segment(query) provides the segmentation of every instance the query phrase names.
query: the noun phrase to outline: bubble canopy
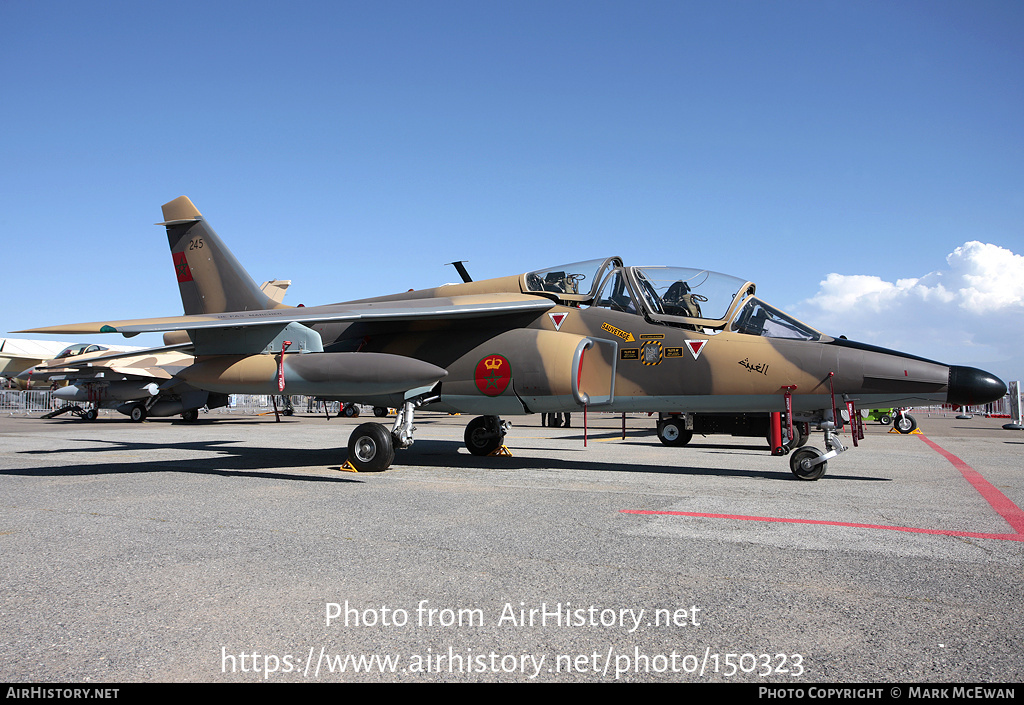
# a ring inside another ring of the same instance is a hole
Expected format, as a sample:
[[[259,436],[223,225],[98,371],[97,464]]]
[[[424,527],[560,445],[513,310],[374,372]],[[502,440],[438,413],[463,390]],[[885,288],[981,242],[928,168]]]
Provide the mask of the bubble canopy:
[[[810,340],[820,340],[819,332],[753,297],[756,286],[748,280],[704,269],[662,266],[624,266],[618,256],[600,260],[591,260],[532,271],[523,275],[523,291],[548,296],[568,305],[601,307],[643,315],[651,321],[712,333],[727,330],[752,335]]]

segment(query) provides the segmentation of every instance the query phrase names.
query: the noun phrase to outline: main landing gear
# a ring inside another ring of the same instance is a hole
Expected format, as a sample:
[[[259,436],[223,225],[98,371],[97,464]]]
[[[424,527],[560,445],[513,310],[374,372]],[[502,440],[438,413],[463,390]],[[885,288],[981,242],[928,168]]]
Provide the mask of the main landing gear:
[[[348,444],[348,462],[360,472],[378,472],[386,470],[393,463],[396,450],[412,446],[414,429],[413,420],[415,409],[437,399],[434,397],[407,402],[397,409],[397,415],[393,428],[389,430],[386,426],[378,423],[365,423],[357,426],[350,436]],[[464,437],[467,448],[473,455],[488,455],[502,446],[510,424],[496,416],[482,416],[474,419],[467,426]]]
[[[464,435],[464,439],[467,449],[473,454],[479,456],[489,455],[504,445],[504,439],[511,424],[501,419],[497,416],[482,416],[474,419],[468,424]]]

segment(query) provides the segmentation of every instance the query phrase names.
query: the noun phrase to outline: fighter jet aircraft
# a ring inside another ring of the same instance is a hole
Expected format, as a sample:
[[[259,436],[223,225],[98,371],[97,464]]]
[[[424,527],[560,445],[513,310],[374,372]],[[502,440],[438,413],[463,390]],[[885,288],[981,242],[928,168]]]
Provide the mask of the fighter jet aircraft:
[[[185,329],[194,345],[197,362],[178,374],[192,386],[212,392],[336,396],[364,404],[399,409],[392,428],[371,422],[357,427],[348,440],[349,461],[360,470],[379,471],[391,466],[396,450],[413,444],[415,409],[481,414],[469,423],[464,436],[469,452],[483,456],[501,448],[509,426],[502,415],[578,412],[584,410],[666,412],[787,412],[791,422],[810,422],[824,432],[825,452],[807,445],[790,455],[790,469],[799,479],[816,480],[825,472],[827,461],[846,449],[836,434],[848,403],[867,408],[943,403],[977,404],[1001,398],[1007,387],[986,371],[941,363],[824,334],[756,297],[752,281],[696,268],[626,265],[616,256],[501,277],[322,306],[290,308],[265,296],[187,197],[182,197],[163,205],[164,220],[186,316],[88,323],[36,329],[32,332],[71,334],[120,333],[124,334]]]
[[[67,383],[52,392],[52,396],[66,405],[61,411],[67,411],[88,421],[96,420],[100,408],[114,408],[139,423],[149,416],[162,417],[180,414],[187,422],[196,420],[199,409],[205,406],[214,408],[227,404],[227,396],[193,388],[174,375],[193,364],[194,357],[184,351],[191,348],[190,342],[158,348],[113,351],[104,346],[93,344],[71,345],[54,357],[17,375],[18,380],[45,380]]]
[[[15,379],[16,375],[27,368],[41,363],[46,360],[51,358],[68,344],[56,341],[42,341],[7,338],[0,338],[0,377],[4,378],[5,383],[9,380],[16,383],[20,388],[24,388],[24,383],[19,384]]]

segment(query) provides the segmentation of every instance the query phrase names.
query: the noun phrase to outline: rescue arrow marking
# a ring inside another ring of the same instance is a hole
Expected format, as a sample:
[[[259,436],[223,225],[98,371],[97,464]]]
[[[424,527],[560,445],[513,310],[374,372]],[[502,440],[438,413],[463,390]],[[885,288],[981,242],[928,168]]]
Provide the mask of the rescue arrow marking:
[[[686,345],[695,361],[699,357],[708,340],[690,340],[686,341]]]
[[[561,312],[563,313],[550,313],[548,314],[553,324],[556,331],[558,331],[564,321],[567,317],[567,313]]]

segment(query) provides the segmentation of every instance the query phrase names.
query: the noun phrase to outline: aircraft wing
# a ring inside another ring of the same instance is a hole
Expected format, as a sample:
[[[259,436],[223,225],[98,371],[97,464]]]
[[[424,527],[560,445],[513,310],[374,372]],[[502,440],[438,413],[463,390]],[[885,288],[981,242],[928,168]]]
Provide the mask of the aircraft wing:
[[[279,326],[295,322],[309,325],[334,322],[381,321],[451,320],[516,314],[527,312],[542,312],[556,305],[550,300],[542,297],[518,294],[482,294],[456,296],[448,298],[409,299],[375,303],[339,304],[311,307],[246,311],[132,320],[106,321],[45,327],[16,332],[75,334],[120,333],[128,337],[142,333],[182,330],[223,329],[275,325]]]

